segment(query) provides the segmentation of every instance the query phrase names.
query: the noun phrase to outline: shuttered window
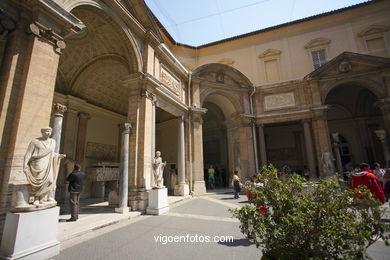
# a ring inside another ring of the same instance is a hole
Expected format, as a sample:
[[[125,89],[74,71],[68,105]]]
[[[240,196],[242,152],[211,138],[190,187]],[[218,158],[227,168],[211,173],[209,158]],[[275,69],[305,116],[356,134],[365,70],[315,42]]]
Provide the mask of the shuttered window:
[[[313,64],[314,69],[316,69],[320,67],[326,63],[326,54],[324,49],[322,49],[320,50],[313,51],[311,52],[312,56]]]

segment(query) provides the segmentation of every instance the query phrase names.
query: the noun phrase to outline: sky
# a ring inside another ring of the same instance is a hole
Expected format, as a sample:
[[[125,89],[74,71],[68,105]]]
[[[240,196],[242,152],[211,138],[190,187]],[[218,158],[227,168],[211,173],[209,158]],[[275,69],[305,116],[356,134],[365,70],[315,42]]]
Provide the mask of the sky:
[[[368,2],[365,0],[145,0],[146,3],[176,42],[193,46],[198,46],[254,31],[292,21],[323,13],[364,2]]]

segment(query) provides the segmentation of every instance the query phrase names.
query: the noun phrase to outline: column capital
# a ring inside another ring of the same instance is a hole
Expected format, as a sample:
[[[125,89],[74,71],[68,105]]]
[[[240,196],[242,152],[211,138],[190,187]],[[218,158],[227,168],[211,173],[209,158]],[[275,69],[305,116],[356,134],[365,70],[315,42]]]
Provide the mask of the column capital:
[[[306,119],[302,119],[301,121],[303,124],[307,123],[311,123],[312,119],[310,118],[304,118]]]
[[[55,116],[63,116],[66,111],[67,111],[67,107],[66,106],[59,103],[55,103],[53,106],[54,113],[52,114]]]
[[[124,134],[129,134],[132,127],[131,124],[126,122],[127,123],[122,123],[118,125],[120,129],[120,131]]]
[[[90,114],[89,114],[85,112],[79,112],[78,115],[79,118],[82,119],[87,120],[91,119],[91,118]]]

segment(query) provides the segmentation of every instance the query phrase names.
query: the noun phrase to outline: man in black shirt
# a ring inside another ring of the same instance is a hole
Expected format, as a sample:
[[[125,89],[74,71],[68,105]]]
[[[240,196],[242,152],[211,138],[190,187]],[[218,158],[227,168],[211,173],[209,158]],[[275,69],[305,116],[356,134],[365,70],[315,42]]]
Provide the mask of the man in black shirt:
[[[67,222],[76,221],[78,218],[79,207],[80,195],[83,189],[83,184],[85,176],[85,172],[81,172],[81,167],[79,164],[75,164],[73,172],[67,177],[67,181],[69,181],[68,191],[70,192],[70,200],[71,218],[67,220]]]

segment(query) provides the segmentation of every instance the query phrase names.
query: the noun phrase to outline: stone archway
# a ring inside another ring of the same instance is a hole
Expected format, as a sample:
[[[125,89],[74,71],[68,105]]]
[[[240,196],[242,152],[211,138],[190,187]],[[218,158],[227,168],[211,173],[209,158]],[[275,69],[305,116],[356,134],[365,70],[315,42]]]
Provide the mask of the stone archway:
[[[127,121],[129,102],[129,90],[123,86],[122,81],[125,76],[139,71],[139,50],[135,48],[128,35],[117,22],[118,17],[113,18],[103,9],[98,6],[79,5],[71,10],[72,14],[82,21],[82,31],[75,35],[65,39],[67,46],[60,58],[56,88],[55,102],[65,103],[68,107],[68,111],[65,116],[61,145],[61,151],[67,154],[67,158],[81,164],[87,173],[92,168],[101,167],[117,169],[118,173],[112,170],[101,178],[91,172],[86,184],[85,197],[98,197],[103,198],[107,196],[109,191],[115,189],[119,171],[119,152],[121,147],[119,130],[118,125]],[[65,167],[60,173],[57,186],[60,191],[61,197],[56,195],[59,201],[64,201],[65,195],[64,177],[67,173]]]
[[[376,105],[378,98],[371,90],[362,85],[357,84],[354,82],[346,82],[332,88],[325,97],[325,104],[330,106],[327,115],[328,124],[331,135],[337,133],[345,140],[348,140],[348,151],[342,151],[341,142],[340,137],[334,145],[335,153],[336,157],[340,155],[342,165],[338,165],[338,169],[350,161],[356,165],[362,162],[372,163],[377,162],[384,163],[383,151],[382,151],[379,140],[375,135],[375,131],[384,127],[381,110]],[[335,142],[335,137],[331,142]]]
[[[244,138],[242,131],[240,131],[237,115],[238,113],[234,104],[224,95],[221,93],[215,92],[210,94],[205,98],[202,106],[208,110],[206,114],[203,117],[203,157],[205,172],[205,180],[207,183],[207,169],[209,165],[213,165],[216,171],[216,187],[228,187],[233,170],[241,170],[246,166],[241,160],[241,156],[245,153],[240,146],[240,138]]]

